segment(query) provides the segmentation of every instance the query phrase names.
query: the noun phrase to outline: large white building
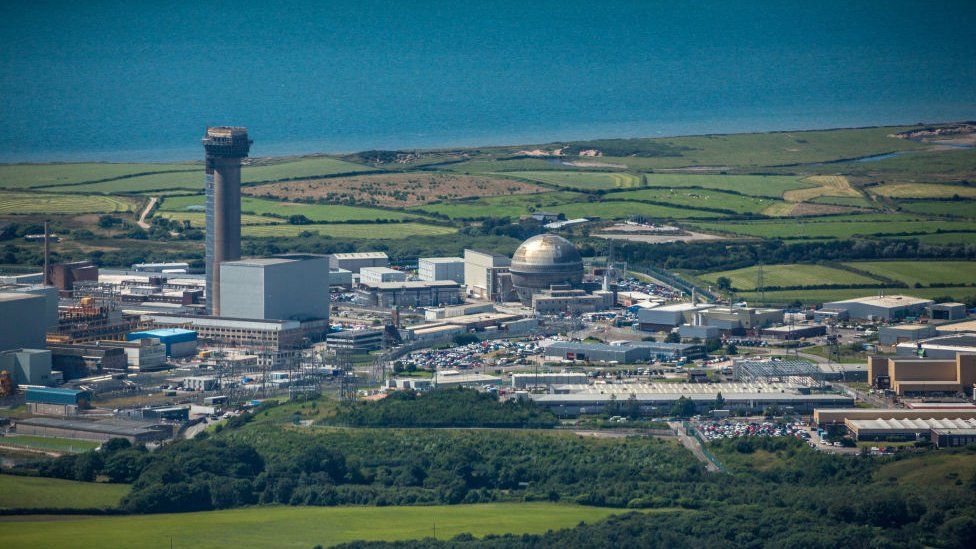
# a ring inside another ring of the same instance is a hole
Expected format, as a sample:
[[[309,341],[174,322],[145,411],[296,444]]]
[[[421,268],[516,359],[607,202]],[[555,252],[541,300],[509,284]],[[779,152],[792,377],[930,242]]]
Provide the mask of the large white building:
[[[921,316],[933,304],[932,300],[902,295],[888,295],[884,296],[873,296],[823,303],[823,311],[836,312],[853,319],[878,320],[888,321],[899,320],[909,317]]]
[[[390,282],[401,282],[406,281],[406,273],[386,267],[362,267],[360,270],[360,277],[359,279],[361,284],[374,284]]]
[[[220,267],[221,316],[245,319],[303,320],[314,319],[328,319],[330,303],[329,286],[329,268],[326,256],[306,254],[288,254],[278,256],[223,262]]]
[[[429,281],[452,280],[463,284],[465,281],[465,262],[463,258],[457,257],[437,257],[433,258],[420,258],[418,265],[418,272],[420,280]]]
[[[339,253],[329,256],[329,264],[330,268],[343,269],[359,274],[361,268],[366,267],[387,267],[389,264],[389,259],[386,253],[382,252],[356,252],[354,253]]]
[[[464,249],[464,282],[468,294],[476,298],[490,300],[504,300],[512,296],[513,289],[509,272],[511,261],[509,257],[498,253],[476,250]]]

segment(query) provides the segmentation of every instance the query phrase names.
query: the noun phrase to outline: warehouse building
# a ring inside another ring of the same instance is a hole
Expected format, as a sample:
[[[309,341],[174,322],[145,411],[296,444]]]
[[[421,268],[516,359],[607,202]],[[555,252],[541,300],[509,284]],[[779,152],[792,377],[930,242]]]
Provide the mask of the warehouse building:
[[[937,419],[933,418],[920,419],[904,418],[850,419],[845,421],[845,425],[854,439],[860,441],[864,440],[873,441],[906,441],[933,438],[933,430],[941,430],[943,434],[942,445],[952,445],[959,442],[958,435],[969,432],[976,433],[976,419],[952,418]],[[948,436],[955,433],[956,437]]]
[[[16,431],[18,435],[27,435],[47,437],[54,437],[105,442],[114,438],[124,438],[133,443],[147,443],[164,441],[172,438],[174,434],[173,426],[157,424],[112,420],[90,421],[47,418],[30,418],[16,421]]]
[[[954,302],[946,302],[930,305],[928,309],[929,316],[934,320],[957,320],[966,318],[967,314],[966,304]]]
[[[301,254],[285,254],[266,258],[247,259],[220,263],[221,317],[271,320],[293,320],[328,319],[330,305],[329,282],[329,259],[323,255]]]
[[[90,408],[92,397],[92,393],[88,391],[63,388],[46,388],[30,387],[25,391],[25,396],[28,412],[35,415],[68,416],[76,416],[80,410]]]
[[[817,324],[812,325],[789,325],[765,328],[761,331],[762,335],[775,339],[788,340],[796,340],[814,337],[818,337],[826,335],[826,326]]]
[[[0,351],[0,371],[7,371],[16,385],[37,385],[50,386],[55,384],[56,380],[52,372],[52,355],[50,350],[42,349],[12,349],[5,351]]]
[[[349,270],[337,268],[330,268],[329,275],[329,286],[335,288],[348,289],[352,287],[353,283],[353,273]]]
[[[873,356],[868,358],[868,374],[870,383],[875,387],[881,389],[891,389],[899,395],[926,395],[939,394],[952,395],[960,393],[972,394],[974,383],[976,383],[976,354],[957,353],[954,359],[921,358],[909,356],[893,357],[883,357]]]
[[[433,258],[420,258],[418,264],[418,274],[420,279],[426,281],[434,281],[449,280],[464,284],[465,264],[464,259],[460,257],[437,257]]]
[[[849,420],[896,419],[976,419],[976,409],[970,407],[958,408],[908,409],[901,408],[879,409],[855,408],[821,409],[813,410],[813,424],[822,427],[830,425],[840,425]]]
[[[156,339],[165,346],[165,356],[173,358],[179,358],[191,356],[195,354],[197,350],[197,339],[198,335],[197,331],[180,328],[160,328],[129,333],[126,338],[129,342],[142,339]]]
[[[407,278],[404,272],[386,267],[363,267],[360,271],[359,280],[361,284],[375,284],[389,282],[404,282]]]
[[[360,273],[360,269],[364,267],[388,267],[389,263],[389,259],[386,253],[382,252],[357,252],[353,253],[340,253],[329,255],[329,264],[330,268],[341,269],[347,270],[353,273]]]
[[[934,302],[931,300],[902,295],[893,295],[889,296],[872,296],[825,303],[823,305],[823,310],[841,312],[846,314],[848,318],[867,320],[880,320],[890,322],[912,317],[921,317]]]
[[[45,340],[48,324],[48,301],[45,296],[19,292],[1,292],[0,297],[0,319],[3,319],[3,326],[0,330],[0,351],[25,348],[32,349],[42,349],[46,347]]]
[[[510,271],[511,259],[505,255],[487,251],[464,249],[464,282],[468,295],[480,299],[492,301],[507,301],[515,297]]]
[[[465,387],[470,388],[479,388],[488,385],[497,386],[502,384],[501,378],[474,372],[463,372],[455,370],[444,370],[436,372],[434,379],[434,385],[439,388]]]
[[[657,342],[644,341],[615,344],[572,342],[556,341],[544,349],[545,356],[565,360],[589,362],[613,362],[624,364],[647,362],[651,360],[670,361],[683,359],[688,360],[695,360],[706,356],[703,346],[698,344]]]
[[[904,342],[896,345],[896,355],[901,356],[923,357],[937,359],[953,359],[958,353],[976,353],[976,333],[956,333],[953,335],[939,336],[916,342]]]
[[[878,332],[878,340],[881,345],[895,345],[905,342],[916,342],[923,339],[935,336],[937,333],[934,326],[929,324],[902,324],[904,325],[884,326],[879,327]]]
[[[686,303],[679,303],[650,308],[642,308],[637,311],[638,317],[639,329],[643,331],[669,331],[684,324],[703,324],[699,318],[699,313],[716,306],[711,304],[696,304],[690,302]]]
[[[589,377],[584,373],[578,373],[561,372],[557,373],[520,373],[512,374],[511,385],[514,388],[522,388],[555,385],[583,385],[587,383]]]
[[[555,387],[550,394],[533,394],[527,395],[537,404],[548,408],[560,417],[575,417],[585,414],[602,414],[608,405],[624,403],[633,398],[638,404],[643,415],[656,415],[667,414],[678,400],[683,397],[692,401],[700,412],[705,412],[713,408],[720,392],[728,409],[749,412],[760,412],[770,407],[777,407],[799,413],[807,413],[816,408],[851,406],[854,400],[849,396],[830,393],[808,393],[799,391],[797,386],[785,383],[622,383],[616,384],[570,385]]]
[[[422,307],[454,305],[462,302],[462,292],[460,283],[450,281],[408,281],[402,282],[361,283],[356,292],[356,302],[366,306],[386,308],[401,307]]]
[[[715,306],[698,311],[699,324],[718,327],[723,334],[742,335],[748,331],[752,331],[782,323],[784,319],[784,313],[783,309],[742,307]]]
[[[966,321],[947,324],[943,324],[936,326],[936,330],[939,335],[953,335],[967,333],[972,333],[976,334],[976,320],[970,320]]]

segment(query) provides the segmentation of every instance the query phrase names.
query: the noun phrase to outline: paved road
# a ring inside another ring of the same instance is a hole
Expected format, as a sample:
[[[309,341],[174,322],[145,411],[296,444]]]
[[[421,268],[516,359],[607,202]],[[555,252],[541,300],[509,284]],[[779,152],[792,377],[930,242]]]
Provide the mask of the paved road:
[[[145,220],[148,215],[155,206],[158,201],[158,197],[151,197],[146,207],[142,212],[138,221],[137,222],[138,225],[145,230],[149,230],[150,226]]]

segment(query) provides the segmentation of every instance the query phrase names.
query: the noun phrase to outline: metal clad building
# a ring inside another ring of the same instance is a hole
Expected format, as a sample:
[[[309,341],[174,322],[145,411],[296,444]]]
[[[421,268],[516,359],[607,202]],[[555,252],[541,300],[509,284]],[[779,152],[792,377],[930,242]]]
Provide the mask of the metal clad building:
[[[240,318],[290,320],[328,319],[330,303],[328,278],[329,270],[327,257],[322,255],[300,254],[288,254],[265,258],[248,259],[222,263],[221,268],[221,290],[222,316]]]
[[[420,279],[426,281],[431,281],[452,280],[463,284],[465,280],[465,266],[464,259],[459,257],[436,257],[434,258],[420,258],[418,264],[418,274]]]
[[[23,348],[43,349],[46,345],[46,332],[48,325],[48,301],[46,296],[17,292],[2,292],[0,296],[0,351]]]

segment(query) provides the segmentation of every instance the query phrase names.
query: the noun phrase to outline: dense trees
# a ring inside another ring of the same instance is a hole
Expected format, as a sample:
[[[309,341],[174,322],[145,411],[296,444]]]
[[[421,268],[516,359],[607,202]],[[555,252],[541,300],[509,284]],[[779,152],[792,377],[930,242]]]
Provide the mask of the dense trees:
[[[494,396],[469,389],[438,389],[424,393],[398,390],[379,402],[349,402],[341,403],[333,420],[337,424],[355,426],[382,427],[515,427],[548,428],[558,423],[556,417],[550,412],[526,402],[509,401],[504,403],[499,402]]]

